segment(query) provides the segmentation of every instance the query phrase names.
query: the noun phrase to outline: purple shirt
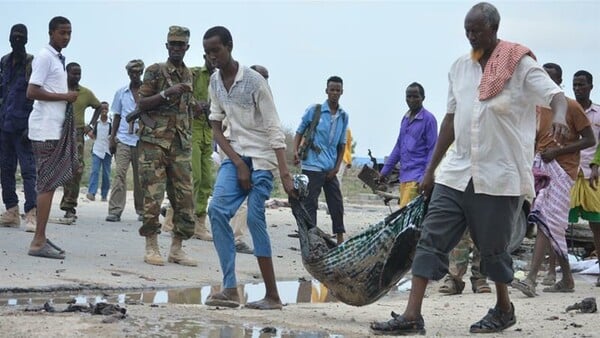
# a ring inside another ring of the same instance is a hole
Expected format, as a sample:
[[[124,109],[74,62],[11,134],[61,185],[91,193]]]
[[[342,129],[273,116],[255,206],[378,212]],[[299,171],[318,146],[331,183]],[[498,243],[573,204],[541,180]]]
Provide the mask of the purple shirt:
[[[433,114],[423,108],[416,114],[414,119],[410,122],[410,111],[404,115],[401,123],[400,132],[395,145],[384,166],[380,173],[384,176],[389,175],[395,165],[400,161],[400,171],[399,178],[401,183],[410,182],[421,182],[423,176],[427,166],[431,158],[435,144],[437,140],[437,121]]]

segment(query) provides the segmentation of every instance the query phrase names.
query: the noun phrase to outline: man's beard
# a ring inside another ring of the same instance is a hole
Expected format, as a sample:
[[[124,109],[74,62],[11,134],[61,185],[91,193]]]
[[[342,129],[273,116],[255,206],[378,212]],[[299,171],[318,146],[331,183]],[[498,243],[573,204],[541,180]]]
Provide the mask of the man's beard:
[[[25,56],[26,53],[25,44],[17,43],[11,43],[11,48],[12,46],[13,53],[19,56]]]
[[[471,58],[473,61],[477,61],[477,62],[482,58],[484,54],[484,50],[480,48],[478,49],[472,49],[471,52]]]

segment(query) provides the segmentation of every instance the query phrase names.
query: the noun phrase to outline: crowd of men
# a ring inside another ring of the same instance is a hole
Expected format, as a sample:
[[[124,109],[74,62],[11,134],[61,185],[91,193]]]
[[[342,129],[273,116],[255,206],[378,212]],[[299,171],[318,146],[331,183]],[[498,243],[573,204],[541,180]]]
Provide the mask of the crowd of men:
[[[62,53],[71,39],[72,27],[68,18],[57,16],[49,22],[49,43],[35,57],[26,53],[27,28],[19,23],[10,29],[11,52],[1,59],[0,151],[2,195],[6,210],[0,218],[0,225],[18,227],[21,219],[16,192],[15,174],[18,161],[25,191],[25,230],[34,232],[28,255],[64,260],[66,252],[45,236],[55,190],[62,185],[64,192],[60,205],[66,222],[74,222],[83,167],[84,134],[100,142],[92,160],[97,164],[115,157],[115,168],[106,221],[119,222],[124,209],[128,167],[133,166],[134,206],[142,224],[138,232],[145,240],[144,263],[165,265],[157,240],[162,228],[172,233],[167,262],[196,267],[199,263],[184,252],[181,244],[192,237],[213,242],[221,264],[223,289],[208,296],[207,305],[234,307],[240,306],[235,269],[235,255],[239,248],[241,230],[230,226],[237,213],[247,227],[266,289],[264,298],[245,306],[254,309],[281,309],[265,216],[265,203],[271,193],[276,175],[290,198],[297,198],[285,153],[285,138],[267,79],[268,71],[262,66],[245,67],[233,58],[233,38],[227,28],[218,25],[207,30],[203,37],[205,65],[189,69],[183,60],[189,47],[190,29],[179,26],[169,26],[165,47],[168,55],[166,61],[146,66],[141,59],[130,60],[125,67],[131,82],[117,91],[111,104],[112,124],[107,123],[108,102],[100,102],[90,90],[80,85],[82,66],[66,60]],[[420,311],[428,281],[446,278],[441,292],[455,294],[463,291],[468,252],[474,247],[478,257],[472,279],[473,292],[491,292],[487,278],[495,282],[496,303],[482,319],[469,327],[472,333],[500,332],[516,323],[515,309],[509,298],[509,284],[531,297],[535,296],[536,277],[546,253],[562,267],[562,279],[557,282],[554,269],[548,272],[546,292],[573,292],[574,284],[568,264],[565,235],[566,224],[582,218],[589,221],[597,249],[600,245],[600,195],[597,190],[600,155],[595,144],[600,132],[600,107],[589,100],[594,78],[588,71],[578,71],[573,78],[574,100],[566,98],[561,88],[563,70],[555,63],[537,64],[535,54],[525,46],[496,38],[501,16],[490,3],[478,3],[465,16],[464,29],[473,51],[452,63],[447,111],[438,130],[436,117],[424,107],[425,89],[417,81],[406,87],[407,112],[402,116],[399,137],[381,172],[381,182],[386,184],[393,168],[400,164],[400,208],[420,194],[426,196],[429,204],[412,269],[412,288],[405,311],[389,320],[370,324],[374,334],[425,334],[425,323]],[[323,190],[337,243],[343,246],[345,229],[343,200],[338,175],[348,164],[349,114],[339,105],[343,90],[343,78],[332,76],[326,80],[326,101],[310,105],[302,116],[293,143],[294,162],[309,179],[308,196],[302,201],[315,224],[319,197]],[[507,250],[513,227],[524,203],[532,204],[528,219],[538,227],[532,270],[524,281],[513,281],[512,258]],[[170,226],[160,225],[159,216],[165,193],[170,203]],[[214,178],[212,156],[215,143],[221,155],[219,170]],[[95,200],[98,170],[95,183],[88,189],[87,199]],[[88,125],[84,114],[87,107],[96,109]],[[103,183],[100,197],[107,200],[108,186]],[[458,244],[459,253],[450,254]]]

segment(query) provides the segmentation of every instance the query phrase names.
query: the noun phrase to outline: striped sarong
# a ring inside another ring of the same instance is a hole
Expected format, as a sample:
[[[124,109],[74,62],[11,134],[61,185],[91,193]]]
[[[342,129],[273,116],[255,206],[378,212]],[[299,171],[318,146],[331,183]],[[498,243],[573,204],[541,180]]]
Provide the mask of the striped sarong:
[[[562,167],[554,160],[548,163],[542,162],[540,154],[536,154],[534,162],[534,173],[546,176],[549,181],[547,185],[539,190],[533,204],[532,209],[528,217],[528,221],[537,225],[540,230],[546,235],[550,242],[553,250],[559,255],[566,259],[568,254],[568,250],[565,235],[568,224],[568,215],[570,208],[570,191],[575,181],[562,169]]]
[[[32,149],[35,157],[37,177],[36,184],[36,189],[38,193],[48,192],[52,191],[70,181],[79,167],[75,138],[75,132],[72,103],[67,104],[61,139],[57,140],[32,141]]]

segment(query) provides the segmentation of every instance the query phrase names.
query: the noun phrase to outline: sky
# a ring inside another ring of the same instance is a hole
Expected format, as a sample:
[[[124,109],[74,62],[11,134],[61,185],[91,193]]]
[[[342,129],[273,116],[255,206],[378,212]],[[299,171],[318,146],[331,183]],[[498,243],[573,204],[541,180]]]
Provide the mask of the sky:
[[[0,37],[6,37],[0,49],[1,55],[10,52],[9,34],[12,24],[24,23],[29,29],[28,52],[35,55],[48,41],[48,22],[54,16],[61,15],[71,19],[73,32],[72,40],[63,53],[69,62],[78,62],[82,67],[82,85],[91,89],[100,100],[111,102],[116,90],[129,83],[124,66],[129,60],[140,58],[148,65],[167,60],[166,38],[169,25],[187,26],[191,31],[190,48],[184,59],[188,67],[203,65],[202,36],[208,28],[218,25],[227,27],[233,35],[233,57],[243,65],[262,64],[270,70],[269,81],[283,126],[294,131],[308,105],[325,101],[326,79],[334,74],[344,79],[344,93],[339,102],[350,115],[349,123],[356,143],[355,156],[365,157],[369,148],[379,159],[390,153],[398,136],[401,119],[407,109],[404,97],[405,88],[414,81],[421,83],[426,88],[424,106],[436,116],[439,124],[445,114],[448,85],[447,76],[451,63],[470,49],[463,27],[465,14],[477,1],[448,0],[428,1],[118,1],[0,1]],[[540,63],[554,62],[562,65],[565,94],[572,97],[572,74],[583,68],[600,80],[600,1],[505,1],[493,1],[501,16],[498,38],[523,44],[532,49]],[[600,103],[600,87],[592,92],[592,100]]]

